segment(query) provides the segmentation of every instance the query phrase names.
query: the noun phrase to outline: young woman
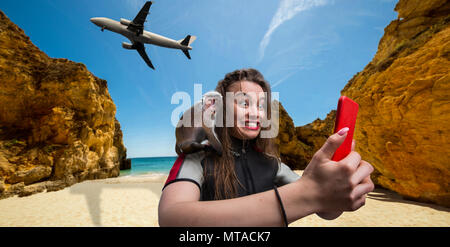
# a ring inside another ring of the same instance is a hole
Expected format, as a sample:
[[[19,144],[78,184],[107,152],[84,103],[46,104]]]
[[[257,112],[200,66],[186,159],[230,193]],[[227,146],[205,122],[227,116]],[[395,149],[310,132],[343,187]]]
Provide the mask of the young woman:
[[[330,136],[322,147],[316,152],[301,178],[281,162],[275,147],[273,138],[263,138],[260,131],[268,129],[262,123],[271,117],[270,106],[265,102],[271,102],[269,85],[256,69],[242,69],[229,73],[217,85],[216,89],[223,97],[223,115],[226,120],[227,106],[234,109],[234,126],[216,127],[217,135],[223,146],[223,155],[219,156],[213,152],[199,152],[182,156],[178,158],[164,187],[159,206],[159,226],[282,226],[314,213],[325,219],[334,219],[344,211],[354,211],[364,205],[366,194],[375,187],[369,177],[374,168],[355,151],[353,142],[352,151],[346,158],[338,162],[330,161],[334,152],[345,139],[348,129],[347,127]],[[229,93],[233,93],[234,100],[226,104]]]

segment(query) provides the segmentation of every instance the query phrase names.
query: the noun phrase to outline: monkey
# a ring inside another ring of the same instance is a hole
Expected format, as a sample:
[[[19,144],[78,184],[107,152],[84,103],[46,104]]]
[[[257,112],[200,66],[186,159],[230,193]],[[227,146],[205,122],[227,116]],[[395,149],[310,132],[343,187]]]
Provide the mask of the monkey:
[[[216,109],[222,109],[222,95],[215,91],[211,91],[204,94],[201,102],[198,102],[193,106],[184,112],[179,121],[176,128],[176,145],[175,150],[178,155],[198,152],[204,150],[214,150],[220,157],[222,154],[222,145],[215,132],[215,128],[217,119],[217,114]],[[194,125],[196,121],[198,125]]]

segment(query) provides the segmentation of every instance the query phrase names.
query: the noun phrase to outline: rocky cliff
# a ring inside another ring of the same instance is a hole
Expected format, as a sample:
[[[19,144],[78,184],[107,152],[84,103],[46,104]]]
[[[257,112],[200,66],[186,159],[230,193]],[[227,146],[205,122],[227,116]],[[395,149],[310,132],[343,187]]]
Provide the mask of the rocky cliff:
[[[49,57],[32,44],[23,31],[8,19],[4,13],[0,11],[0,199],[17,194],[22,196],[37,192],[57,190],[84,180],[119,176],[119,166],[126,163],[126,150],[123,144],[119,122],[115,118],[116,108],[108,92],[106,81],[93,76],[83,64],[70,61],[66,59],[54,59]]]
[[[422,1],[418,0],[400,0],[395,9],[398,13],[398,19],[391,22],[385,29],[385,33],[380,41],[378,50],[372,61],[360,72],[353,77],[341,92],[359,103],[360,109],[355,135],[358,145],[357,149],[366,160],[373,164],[377,171],[373,177],[375,183],[413,199],[433,202],[450,207],[450,154],[450,75],[450,2],[445,0]]]
[[[360,106],[355,132],[356,150],[376,168],[372,178],[376,184],[397,192],[405,197],[416,200],[431,202],[450,207],[450,36],[450,2],[445,0],[400,0],[394,9],[398,12],[398,19],[391,22],[385,29],[385,33],[379,43],[378,50],[372,61],[349,81],[340,94],[354,99]],[[300,135],[306,138],[296,137],[309,145],[308,138],[317,140],[310,147],[320,147],[325,139],[312,137],[317,135],[318,131],[308,132],[299,129]],[[283,149],[288,149],[284,159],[288,161],[293,160],[291,167],[305,162],[292,159],[294,150],[291,139],[281,136],[282,142],[289,144]],[[293,140],[293,126],[288,125],[287,129],[280,132],[287,133]],[[332,125],[335,118],[329,115],[331,118],[323,124]],[[307,130],[315,129],[308,126]]]

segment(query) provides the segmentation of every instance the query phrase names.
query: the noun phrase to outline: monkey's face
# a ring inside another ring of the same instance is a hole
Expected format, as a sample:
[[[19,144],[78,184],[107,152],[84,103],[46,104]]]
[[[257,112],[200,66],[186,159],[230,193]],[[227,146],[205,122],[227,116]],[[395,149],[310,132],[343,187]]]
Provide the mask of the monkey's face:
[[[203,109],[207,109],[212,106],[214,107],[216,104],[222,101],[222,97],[220,93],[213,91],[212,91],[204,94],[202,99],[203,105]]]
[[[214,124],[211,121],[215,120],[216,110],[219,110],[222,106],[222,97],[220,93],[213,91],[211,92],[205,93],[202,100],[202,106],[204,123],[207,127],[213,127],[208,125]]]

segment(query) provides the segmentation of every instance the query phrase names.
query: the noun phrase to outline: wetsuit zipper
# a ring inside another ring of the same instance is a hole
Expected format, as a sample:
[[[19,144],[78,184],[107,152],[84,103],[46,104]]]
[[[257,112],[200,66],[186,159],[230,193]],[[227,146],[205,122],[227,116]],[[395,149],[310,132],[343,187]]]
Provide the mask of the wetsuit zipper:
[[[256,190],[252,174],[250,169],[249,168],[247,158],[246,149],[246,145],[248,145],[248,143],[246,143],[246,140],[243,140],[242,151],[243,168],[245,179],[247,180],[246,182],[247,190],[251,190],[249,192],[249,194],[254,194]],[[249,181],[250,185],[249,187],[248,183]]]

